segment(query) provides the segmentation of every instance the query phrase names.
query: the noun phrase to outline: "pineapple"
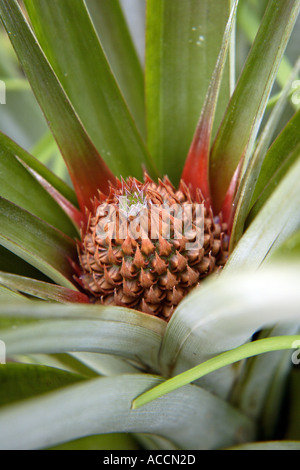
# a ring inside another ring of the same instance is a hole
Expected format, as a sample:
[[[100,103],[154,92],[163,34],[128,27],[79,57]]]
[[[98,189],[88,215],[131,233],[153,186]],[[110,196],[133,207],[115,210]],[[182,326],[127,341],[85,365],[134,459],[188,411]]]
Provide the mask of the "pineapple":
[[[299,59],[293,64],[291,46],[296,34],[300,0],[239,1],[221,0],[119,0],[0,0],[0,12],[5,31],[1,32],[0,76],[6,95],[1,106],[0,169],[0,447],[4,449],[226,449],[299,449],[299,429],[296,424],[299,356],[299,226],[300,220]]]

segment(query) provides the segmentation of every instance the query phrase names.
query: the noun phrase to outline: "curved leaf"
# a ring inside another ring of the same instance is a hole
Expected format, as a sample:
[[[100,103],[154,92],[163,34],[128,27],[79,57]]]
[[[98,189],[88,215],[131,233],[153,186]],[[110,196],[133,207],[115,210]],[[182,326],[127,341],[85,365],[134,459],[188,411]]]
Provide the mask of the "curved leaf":
[[[300,277],[300,267],[282,264],[274,265],[259,269],[256,273],[240,270],[232,274],[227,273],[203,283],[201,288],[193,290],[179,305],[169,323],[164,338],[160,357],[163,375],[168,376],[179,373],[205,361],[218,354],[241,345],[248,341],[254,333],[263,328],[281,322],[295,324],[300,324],[300,314],[299,310],[300,294],[298,288]]]
[[[98,375],[103,376],[111,376],[124,374],[129,373],[131,374],[136,373],[141,373],[141,371],[145,371],[146,368],[141,366],[141,364],[116,356],[113,356],[109,354],[98,353],[92,352],[73,352],[72,356],[93,371]]]
[[[67,440],[94,434],[116,432],[138,432],[156,434],[165,437],[184,449],[214,449],[235,444],[239,441],[253,440],[254,432],[252,423],[244,416],[216,397],[194,386],[188,386],[174,393],[172,398],[162,398],[140,410],[131,410],[130,406],[132,399],[147,389],[159,383],[161,379],[148,375],[138,374],[96,379],[51,393],[46,396],[37,398],[26,403],[9,407],[0,414],[1,449],[34,449],[48,447]]]
[[[300,342],[300,335],[294,335],[290,336],[285,336],[275,337],[257,340],[240,346],[231,350],[225,352],[176,376],[169,379],[150,390],[139,396],[133,401],[132,406],[134,410],[150,402],[175,390],[193,382],[206,375],[230,364],[261,354],[268,352],[290,349],[297,349]]]
[[[287,376],[292,367],[291,352],[282,353],[282,351],[278,351],[271,354],[267,353],[262,355],[256,356],[246,362],[241,373],[237,379],[231,392],[230,403],[254,419],[259,419],[261,424],[261,429],[264,434],[264,438],[269,438],[273,436],[272,432],[278,423],[276,421],[280,415],[282,403],[282,394],[285,389]],[[262,331],[258,336],[258,338],[272,337],[282,335],[290,335],[299,333],[299,325],[285,324],[281,322],[273,328],[267,331]],[[266,433],[266,420],[268,423],[268,433]]]
[[[28,308],[25,304],[21,309],[19,305],[0,305],[0,314],[5,317],[11,317],[43,319],[43,321],[14,331],[1,331],[1,338],[7,343],[7,355],[41,353],[53,353],[73,351],[80,352],[96,352],[124,357],[148,366],[158,372],[158,355],[165,326],[165,322],[156,318],[138,312],[117,307],[108,307],[87,305],[60,306],[41,303],[32,305]]]

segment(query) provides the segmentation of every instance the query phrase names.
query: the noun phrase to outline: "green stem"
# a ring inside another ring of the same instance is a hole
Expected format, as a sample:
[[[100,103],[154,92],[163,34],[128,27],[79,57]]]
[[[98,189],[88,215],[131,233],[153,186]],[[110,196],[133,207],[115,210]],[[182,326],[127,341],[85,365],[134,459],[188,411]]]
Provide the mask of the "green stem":
[[[160,397],[194,381],[206,375],[223,367],[234,363],[244,359],[264,353],[274,351],[300,348],[300,335],[292,335],[290,336],[282,336],[263,339],[248,343],[223,353],[172,378],[147,391],[136,398],[132,403],[132,408],[136,409]]]

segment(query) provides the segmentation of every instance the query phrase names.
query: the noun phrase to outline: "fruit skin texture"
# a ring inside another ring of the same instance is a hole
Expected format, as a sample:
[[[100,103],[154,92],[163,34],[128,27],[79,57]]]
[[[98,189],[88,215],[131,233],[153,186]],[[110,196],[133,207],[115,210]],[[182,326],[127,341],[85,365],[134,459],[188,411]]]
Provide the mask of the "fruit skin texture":
[[[81,240],[78,244],[79,267],[77,281],[89,295],[91,302],[129,307],[149,314],[158,316],[168,321],[178,304],[190,290],[199,284],[203,278],[221,269],[226,262],[228,254],[228,233],[227,224],[222,222],[222,216],[214,217],[211,208],[206,205],[200,191],[193,198],[186,184],[182,180],[176,191],[167,177],[155,183],[145,172],[143,184],[134,178],[119,181],[116,186],[111,186],[109,197],[100,193],[94,200],[94,209],[87,212],[87,222],[81,231]]]

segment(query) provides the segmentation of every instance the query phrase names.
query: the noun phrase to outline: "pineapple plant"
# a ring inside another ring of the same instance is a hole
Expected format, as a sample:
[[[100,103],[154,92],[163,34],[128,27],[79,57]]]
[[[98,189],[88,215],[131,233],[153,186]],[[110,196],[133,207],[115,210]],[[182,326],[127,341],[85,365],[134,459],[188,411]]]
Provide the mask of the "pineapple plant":
[[[239,449],[300,449],[297,424],[299,380],[299,246],[300,204],[299,117],[299,59],[291,49],[297,30],[300,0],[251,1],[209,0],[23,0],[0,0],[2,22],[0,67],[7,98],[1,103],[0,166],[0,344],[3,363],[0,367],[0,447],[4,449]],[[201,245],[188,247],[200,233]],[[190,225],[183,231],[185,213]],[[193,220],[199,206],[201,218]],[[111,207],[115,218],[106,217]]]

